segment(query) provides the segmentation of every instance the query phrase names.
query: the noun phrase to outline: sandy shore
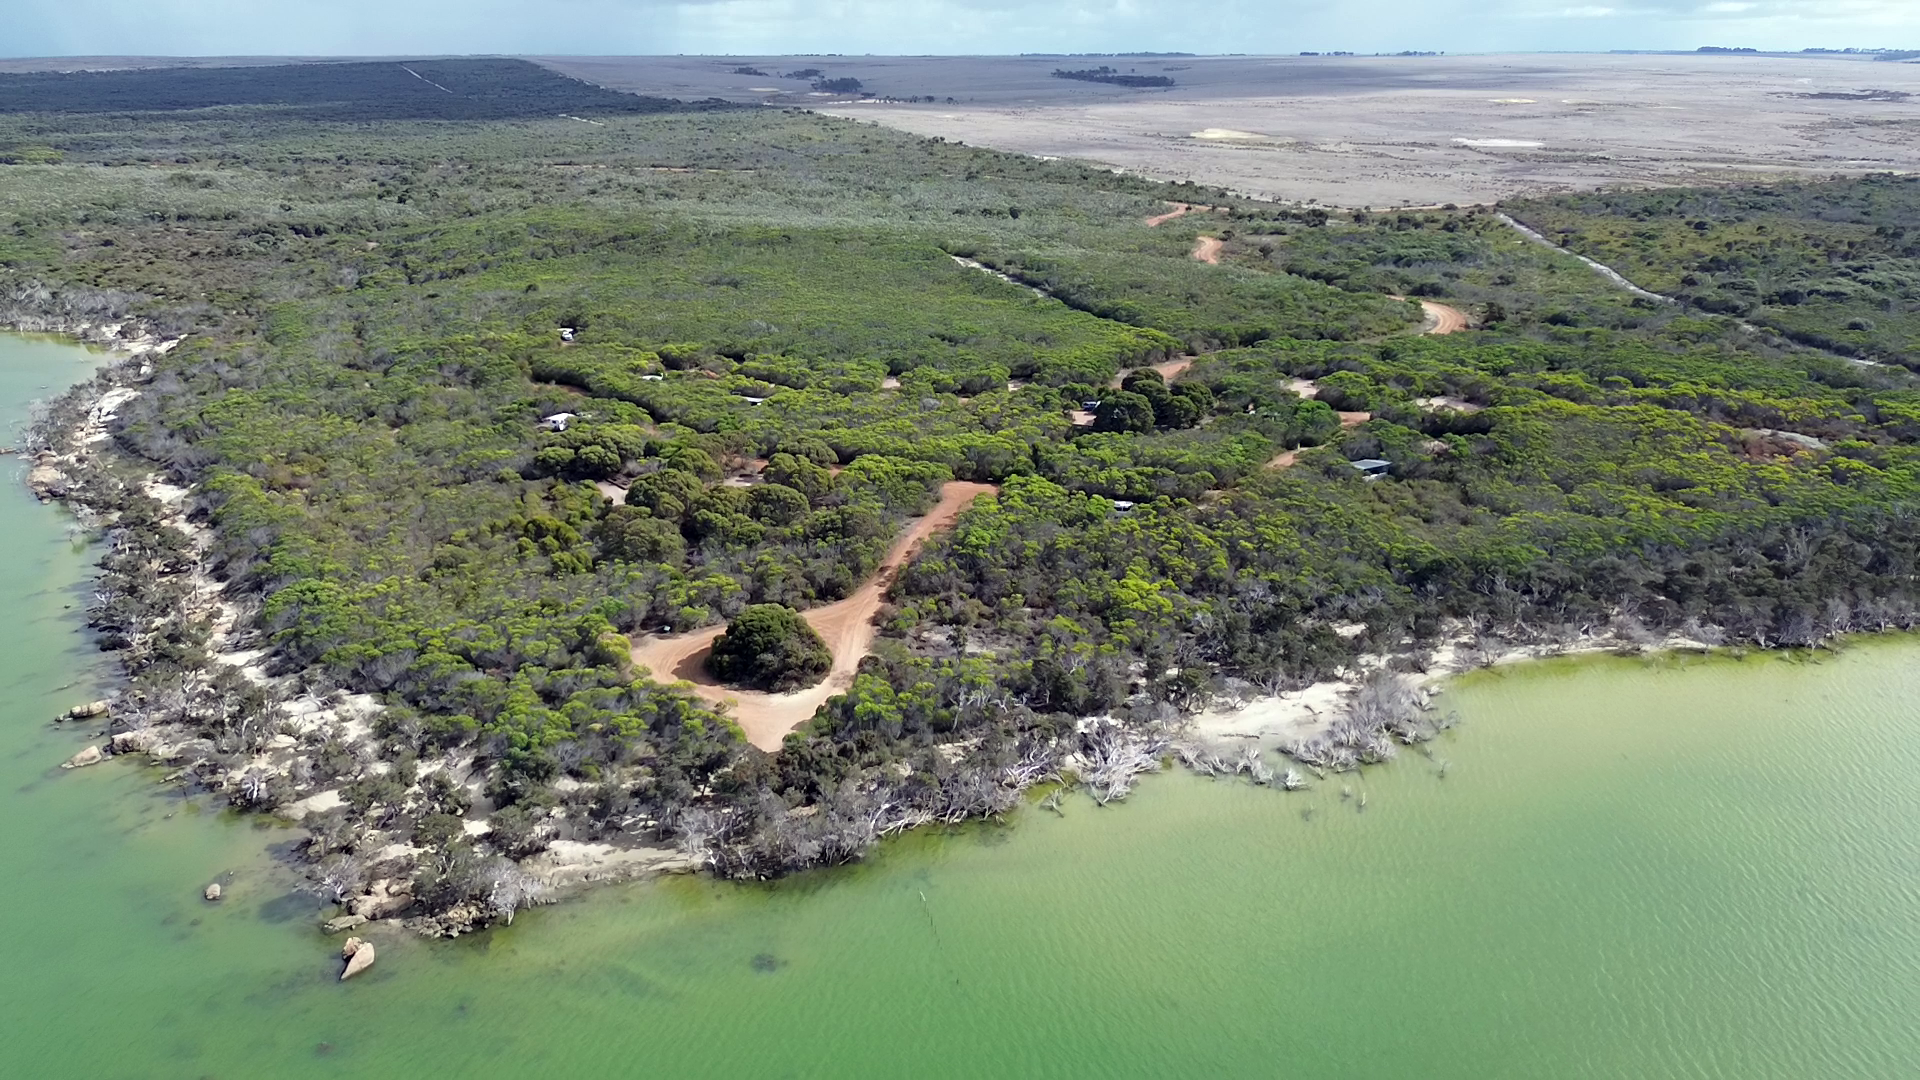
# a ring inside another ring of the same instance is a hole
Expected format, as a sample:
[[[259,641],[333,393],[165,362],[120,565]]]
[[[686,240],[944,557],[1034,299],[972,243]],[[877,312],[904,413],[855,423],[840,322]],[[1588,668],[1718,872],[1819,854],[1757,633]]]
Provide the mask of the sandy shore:
[[[1337,680],[1318,682],[1302,689],[1253,698],[1238,707],[1213,706],[1191,717],[1185,734],[1196,742],[1231,744],[1254,739],[1267,750],[1325,735],[1343,716],[1366,678],[1387,666],[1386,656],[1362,656],[1359,669]],[[1589,638],[1561,645],[1513,646],[1487,659],[1469,653],[1470,639],[1462,633],[1432,652],[1424,672],[1409,676],[1416,687],[1431,696],[1440,693],[1450,678],[1480,668],[1505,666],[1553,657],[1614,652],[1710,652],[1709,644],[1675,635],[1645,647],[1613,636]]]

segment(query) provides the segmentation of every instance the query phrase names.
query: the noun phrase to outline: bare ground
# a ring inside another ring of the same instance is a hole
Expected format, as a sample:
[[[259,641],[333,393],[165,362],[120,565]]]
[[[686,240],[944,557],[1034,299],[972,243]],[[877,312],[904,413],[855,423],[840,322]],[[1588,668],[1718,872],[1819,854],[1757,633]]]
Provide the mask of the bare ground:
[[[722,685],[707,672],[704,663],[715,639],[726,629],[724,623],[680,635],[643,637],[632,649],[631,659],[662,681],[685,681],[700,698],[726,707],[752,744],[768,752],[777,749],[786,735],[811,717],[828,698],[845,691],[853,680],[860,660],[869,652],[875,633],[874,620],[895,575],[913,556],[927,537],[951,526],[974,499],[998,490],[991,485],[954,480],[943,486],[938,504],[925,516],[916,520],[895,542],[872,577],[843,600],[802,613],[826,642],[834,660],[826,679],[812,687],[781,694],[737,689]]]
[[[1456,333],[1470,328],[1470,320],[1464,312],[1449,305],[1423,299],[1418,301],[1426,318],[1419,333],[1433,335],[1442,335]],[[1391,299],[1406,300],[1404,296],[1392,295]]]
[[[1143,222],[1150,228],[1155,227],[1193,212],[1206,212],[1213,208],[1206,206],[1196,206],[1184,203],[1174,202],[1168,204],[1175,208],[1168,212],[1146,218]]]
[[[1150,369],[1160,374],[1165,382],[1170,383],[1192,366],[1195,358],[1188,354],[1151,365]],[[1123,369],[1110,380],[1109,387],[1120,388],[1126,376],[1139,369]]]
[[[1182,58],[1173,90],[1097,96],[1022,83],[1019,95],[982,93],[939,104],[869,103],[819,106],[823,111],[1012,152],[1086,159],[1154,177],[1215,185],[1252,196],[1344,207],[1488,203],[1516,195],[1620,185],[1682,184],[1920,169],[1920,65],[1826,57],[1651,55],[1516,55],[1406,58]],[[986,65],[975,74],[979,86],[990,86],[1002,68]],[[1868,89],[1894,92],[1877,100],[1860,94]],[[1021,68],[1007,67],[1005,78],[1022,80]]]
[[[1432,335],[1445,335],[1467,330],[1469,326],[1469,320],[1465,313],[1451,306],[1427,300],[1418,301],[1426,315],[1427,321],[1421,332]]]

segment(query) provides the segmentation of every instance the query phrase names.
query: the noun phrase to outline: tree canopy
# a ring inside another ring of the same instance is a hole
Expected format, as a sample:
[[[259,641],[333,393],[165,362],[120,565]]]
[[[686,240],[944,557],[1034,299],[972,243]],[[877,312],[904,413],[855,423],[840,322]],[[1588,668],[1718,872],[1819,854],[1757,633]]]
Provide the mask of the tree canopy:
[[[816,630],[797,612],[781,604],[751,605],[734,618],[714,643],[706,665],[715,677],[731,685],[776,692],[802,688],[819,682],[832,666],[832,655]]]

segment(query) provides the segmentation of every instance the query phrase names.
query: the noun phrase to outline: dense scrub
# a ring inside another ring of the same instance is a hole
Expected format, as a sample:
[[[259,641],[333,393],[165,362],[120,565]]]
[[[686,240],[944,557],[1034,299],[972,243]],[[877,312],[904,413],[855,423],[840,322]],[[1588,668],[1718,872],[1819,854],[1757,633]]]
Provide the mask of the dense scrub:
[[[1418,320],[1417,310],[1384,297],[1346,291],[1297,276],[1235,266],[1215,267],[1193,261],[1184,250],[1161,253],[1133,252],[979,253],[981,261],[1074,307],[1105,319],[1168,333],[1192,351],[1253,344],[1281,336],[1310,336],[1346,341],[1407,329]]]
[[[1051,77],[1116,85],[1132,88],[1169,88],[1175,85],[1175,80],[1166,76],[1144,76],[1119,72],[1106,65],[1097,68],[1081,69],[1055,69]]]
[[[242,106],[272,106],[276,119],[345,122],[404,119],[469,121],[551,117],[561,114],[596,116],[660,112],[684,107],[678,101],[639,97],[605,90],[522,60],[490,59],[271,65],[250,67],[167,67],[150,69],[0,74],[0,113],[92,114],[227,109]],[[702,107],[730,107],[720,103],[705,103]]]
[[[1883,174],[1841,181],[1657,192],[1603,193],[1521,203],[1514,212],[1549,236],[1617,269],[1646,288],[1677,297],[1702,311],[1738,315],[1807,344],[1865,358],[1913,366],[1920,355],[1920,177]]]
[[[339,788],[351,814],[321,845],[332,858],[411,836],[431,845],[484,816],[499,832],[420,872],[420,888],[453,904],[489,855],[526,856],[553,838],[673,841],[722,872],[753,876],[854,856],[885,828],[993,811],[1073,749],[1084,763],[1135,761],[1114,736],[1246,688],[1295,688],[1374,653],[1418,657],[1463,630],[1481,644],[1682,631],[1710,640],[1807,645],[1843,629],[1912,624],[1920,396],[1907,372],[1770,346],[1729,318],[1638,301],[1476,211],[1327,216],[773,109],[455,124],[374,120],[286,125],[278,109],[0,118],[0,146],[38,146],[33,163],[0,167],[8,320],[125,321],[190,336],[139,376],[110,433],[135,466],[191,489],[183,509],[212,532],[204,559],[238,616],[227,645],[270,645],[272,670],[322,698],[336,689],[375,694],[384,706],[364,743],[292,724],[305,767],[211,776],[265,807]],[[759,604],[801,609],[842,598],[876,569],[900,527],[953,478],[1001,483],[900,573],[878,647],[850,686],[773,756],[746,747],[726,717],[631,667],[633,636],[736,620]],[[144,657],[132,695],[156,704],[185,696],[209,627],[178,610],[186,564],[159,507],[130,490],[113,495],[123,530],[97,624]],[[277,733],[262,704],[228,686],[199,714],[243,760]],[[1390,295],[1440,298],[1471,311],[1478,331],[1417,338],[1415,307]],[[1145,228],[1167,195],[1226,208]],[[1218,268],[1185,257],[1203,230],[1227,241]],[[1170,382],[1137,366],[1202,353]],[[1390,461],[1371,481],[1349,462]]]

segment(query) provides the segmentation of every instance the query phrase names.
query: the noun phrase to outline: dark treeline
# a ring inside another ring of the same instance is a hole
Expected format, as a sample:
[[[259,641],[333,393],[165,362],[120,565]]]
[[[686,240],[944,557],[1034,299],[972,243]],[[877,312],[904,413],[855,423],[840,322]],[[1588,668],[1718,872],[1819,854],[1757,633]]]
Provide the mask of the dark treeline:
[[[1080,81],[1100,83],[1135,88],[1167,88],[1175,85],[1175,80],[1167,76],[1146,76],[1122,73],[1104,65],[1098,68],[1069,70],[1060,68],[1052,72],[1052,77]]]
[[[0,113],[49,113],[68,114],[189,111],[223,107],[272,106],[286,119],[315,121],[438,120],[481,121],[568,114],[597,116],[651,113],[689,107],[675,100],[642,97],[605,90],[523,60],[454,60],[306,63],[254,67],[162,68],[92,72],[0,74]],[[732,107],[720,102],[707,102],[701,108]]]

